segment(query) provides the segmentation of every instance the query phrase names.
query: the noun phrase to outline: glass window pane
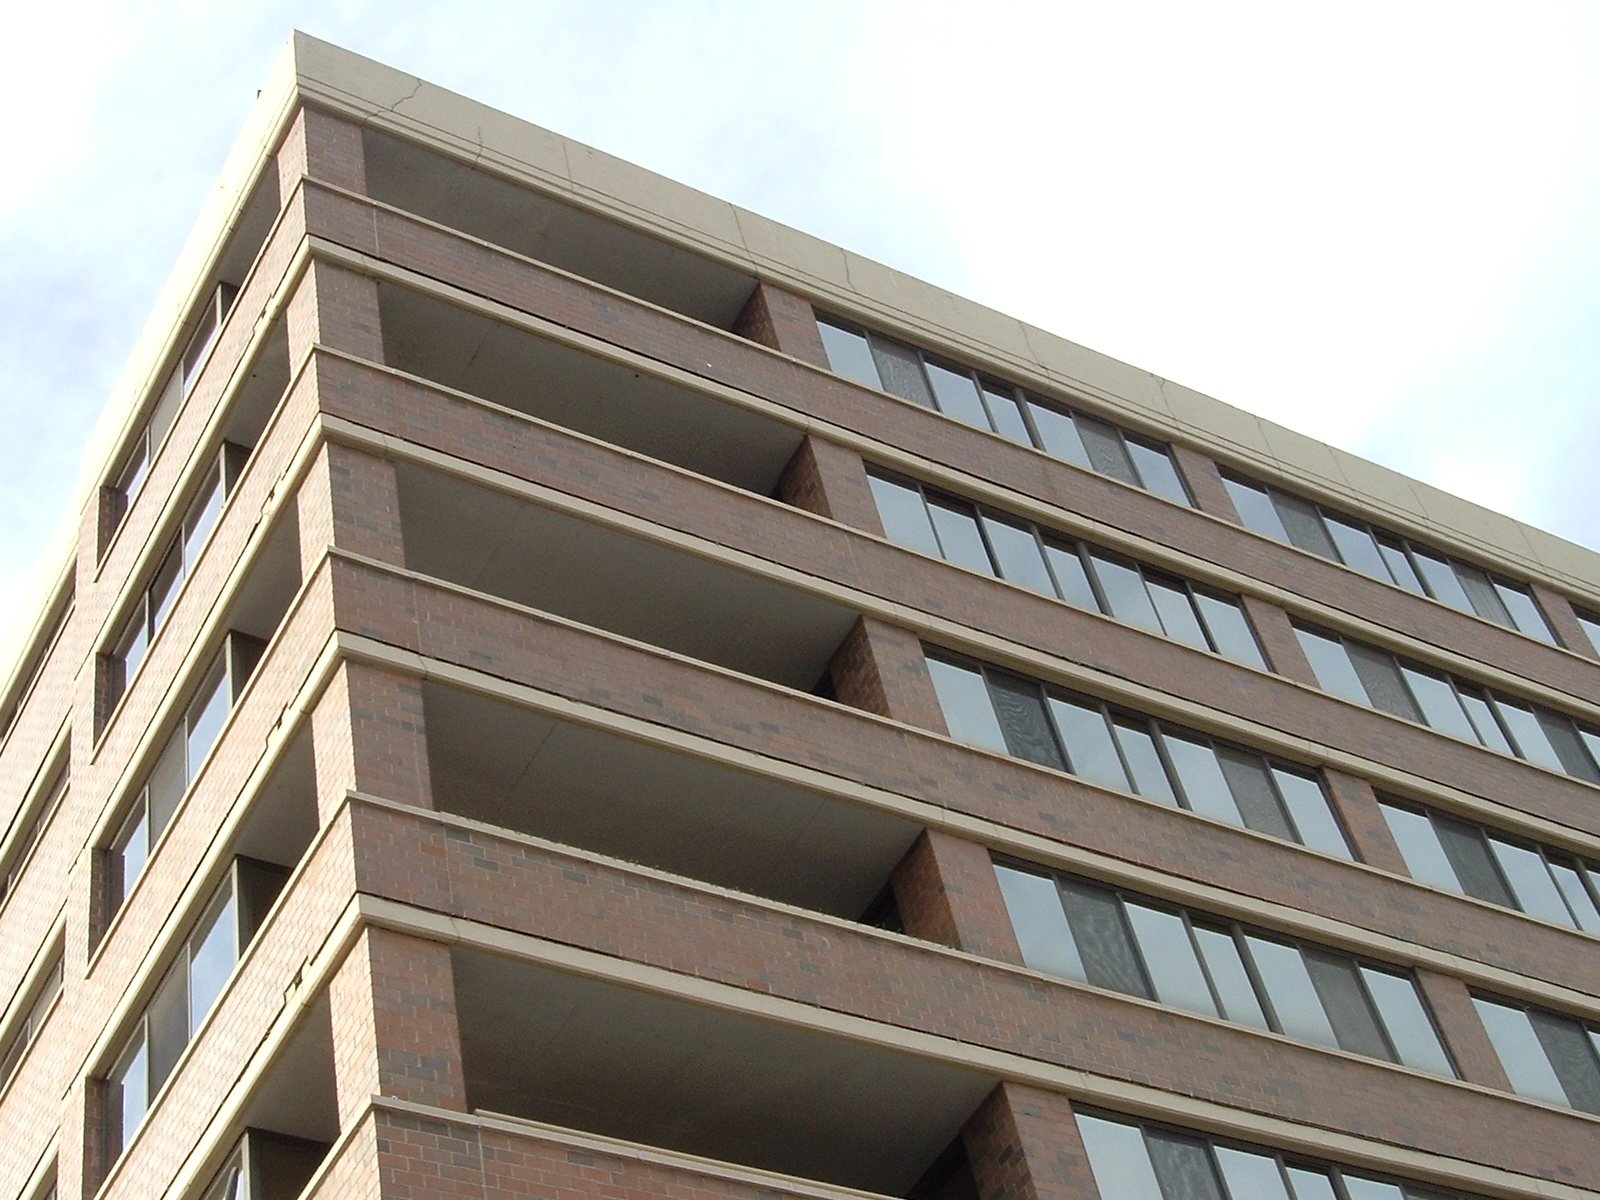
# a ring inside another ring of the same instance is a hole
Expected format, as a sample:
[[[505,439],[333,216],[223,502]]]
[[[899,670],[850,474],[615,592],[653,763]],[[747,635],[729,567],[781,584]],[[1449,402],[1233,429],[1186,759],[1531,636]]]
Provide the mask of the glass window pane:
[[[1056,596],[1055,587],[1044,561],[1039,543],[1031,527],[1021,526],[984,515],[982,522],[995,558],[999,563],[1002,578],[1049,596]]]
[[[150,825],[149,840],[152,845],[160,837],[187,788],[188,776],[186,767],[184,731],[182,727],[174,731],[156,764],[146,784],[146,791]]]
[[[1513,739],[1518,756],[1535,763],[1565,773],[1565,768],[1535,715],[1530,709],[1499,697],[1490,697],[1490,703]]]
[[[929,656],[927,663],[947,726],[953,738],[1007,754],[1007,745],[992,704],[987,686],[978,672]]]
[[[1600,734],[1578,725],[1577,730],[1579,738],[1585,747],[1591,760],[1600,764]]]
[[[1204,962],[1222,1005],[1222,1014],[1226,1019],[1265,1030],[1269,1027],[1235,940],[1230,934],[1196,925],[1194,932]]]
[[[1115,718],[1113,722],[1114,735],[1133,778],[1134,789],[1139,795],[1176,806],[1179,802],[1153,737],[1147,725],[1124,718]]]
[[[1282,542],[1288,542],[1288,536],[1268,492],[1262,487],[1224,476],[1224,484],[1245,527],[1257,533]]]
[[[1369,528],[1330,513],[1324,513],[1324,523],[1345,565],[1385,582],[1391,582],[1392,576]]]
[[[117,683],[121,691],[125,691],[128,684],[134,678],[147,652],[149,643],[146,606],[142,599],[132,614],[114,656],[121,665],[120,678]]]
[[[1482,830],[1442,814],[1436,814],[1433,818],[1435,831],[1464,893],[1506,907],[1515,908],[1516,904],[1490,854]]]
[[[1463,611],[1471,613],[1474,609],[1451,563],[1439,556],[1412,545],[1412,559],[1430,595],[1441,602]]]
[[[1069,880],[1061,884],[1068,918],[1087,978],[1090,984],[1149,999],[1150,994],[1121,913],[1121,904],[1112,893],[1093,886]]]
[[[1063,909],[1056,883],[1051,878],[997,864],[995,868],[1002,895],[1026,965],[1034,969],[1085,982],[1087,977]]]
[[[1065,767],[1044,709],[1041,691],[1036,683],[1001,672],[989,672],[988,677],[992,702],[1010,753],[1017,757],[1059,770]]]
[[[887,537],[898,544],[938,557],[942,555],[927,509],[918,490],[869,473],[869,482]]]
[[[1465,563],[1453,562],[1455,574],[1471,605],[1471,610],[1484,619],[1509,627],[1514,627],[1511,617],[1486,573],[1478,568]]]
[[[880,337],[872,337],[871,348],[882,390],[927,408],[935,408],[933,397],[923,373],[920,358],[913,349]]]
[[[1028,404],[1030,414],[1044,449],[1052,455],[1082,467],[1092,469],[1088,454],[1072,417],[1063,411],[1031,399]]]
[[[180,547],[175,542],[163,559],[153,578],[148,591],[148,609],[152,634],[162,628],[176,599],[183,576],[183,561]]]
[[[1362,682],[1372,705],[1388,713],[1421,723],[1422,715],[1404,684],[1396,660],[1386,652],[1355,642],[1346,642],[1345,647],[1351,663]]]
[[[1119,433],[1109,424],[1080,413],[1075,418],[1078,430],[1094,470],[1135,486],[1140,486],[1140,481],[1128,456]]]
[[[1152,575],[1146,575],[1149,596],[1167,636],[1202,650],[1210,650],[1210,645],[1201,626],[1187,589],[1180,583]]]
[[[1276,1159],[1266,1154],[1222,1146],[1215,1146],[1215,1155],[1230,1196],[1235,1200],[1288,1200],[1288,1193]]]
[[[1582,1025],[1574,1020],[1538,1011],[1530,1011],[1527,1015],[1552,1069],[1560,1082],[1572,1107],[1587,1112],[1600,1114],[1600,1061]]]
[[[1100,1196],[1120,1200],[1164,1200],[1146,1149],[1141,1131],[1137,1127],[1080,1114],[1075,1118]]]
[[[131,890],[148,861],[149,835],[146,804],[141,800],[122,828],[111,847],[112,877],[110,885],[113,907],[119,906]]]
[[[1537,851],[1505,841],[1491,835],[1488,839],[1488,844],[1522,910],[1530,915],[1571,927],[1575,922],[1543,858]]]
[[[1581,741],[1574,723],[1566,716],[1543,709],[1535,709],[1535,715],[1551,746],[1554,750],[1565,771],[1569,774],[1592,783],[1600,783],[1600,772]]]
[[[1244,823],[1249,828],[1287,840],[1294,840],[1294,833],[1285,816],[1264,764],[1258,755],[1226,747],[1217,747],[1217,758]]]
[[[1412,878],[1455,892],[1464,891],[1428,817],[1412,810],[1394,806],[1380,801],[1380,807]]]
[[[1158,1001],[1211,1017],[1219,1015],[1182,918],[1174,914],[1130,901],[1124,906]]]
[[[996,573],[980,532],[976,517],[970,506],[936,496],[929,499],[928,508],[939,539],[943,558],[990,576]]]
[[[200,551],[208,539],[218,520],[224,497],[219,468],[213,468],[196,501],[192,504],[184,524],[184,537],[183,558],[186,573],[192,570]]]
[[[145,1117],[149,1103],[148,1060],[147,1048],[141,1032],[113,1073],[111,1080],[113,1105],[120,1119],[115,1127],[120,1131],[119,1151],[129,1144]]]
[[[1046,542],[1046,554],[1062,598],[1071,604],[1090,612],[1100,612],[1101,608],[1088,577],[1087,571],[1076,548],[1054,542]]]
[[[1317,555],[1338,562],[1339,555],[1324,525],[1317,507],[1301,498],[1275,491],[1273,498],[1281,520],[1292,544]]]
[[[1188,806],[1194,811],[1237,825],[1244,824],[1212,747],[1207,743],[1202,743],[1163,729],[1162,740]]]
[[[1458,687],[1458,695],[1471,720],[1479,741],[1488,748],[1511,756],[1514,752],[1500,724],[1492,713],[1486,700],[1480,695],[1472,691]]]
[[[925,364],[939,410],[947,415],[984,430],[992,429],[975,380],[969,372],[950,368],[929,360]]]
[[[1351,1200],[1404,1200],[1402,1189],[1397,1185],[1347,1174],[1342,1174],[1342,1181]]]
[[[236,935],[237,913],[231,878],[189,942],[192,948],[189,967],[190,1010],[189,1031],[191,1036],[210,1011],[232,973],[237,959]]]
[[[1324,1010],[1300,952],[1295,948],[1254,936],[1246,936],[1245,942],[1281,1032],[1289,1036],[1331,1048],[1338,1048],[1338,1040]]]
[[[1069,761],[1068,769],[1074,774],[1089,781],[1120,790],[1129,790],[1129,782],[1110,734],[1105,715],[1098,707],[1052,695],[1049,699],[1050,711]]]
[[[188,1041],[189,1028],[187,1004],[187,985],[184,962],[179,962],[168,974],[150,1005],[146,1017],[149,1042],[149,1074],[151,1096],[157,1092],[170,1074]]]
[[[1295,633],[1321,687],[1330,693],[1363,705],[1370,704],[1365,688],[1351,663],[1343,642],[1295,625]]]
[[[149,462],[146,433],[141,435],[121,473],[117,487],[123,498],[122,508],[124,512],[131,505],[139,493],[148,475]]]
[[[1425,595],[1426,591],[1412,564],[1410,557],[1403,545],[1398,539],[1388,535],[1375,534],[1385,562],[1395,583],[1400,586],[1421,595]]]
[[[1524,1011],[1475,997],[1474,1004],[1516,1093],[1562,1105],[1569,1104],[1566,1095]]]
[[[1551,861],[1550,866],[1553,875],[1574,917],[1578,927],[1590,933],[1600,933],[1600,902],[1585,883],[1582,872],[1576,867],[1561,862]]]
[[[1204,1140],[1163,1130],[1146,1130],[1146,1141],[1150,1157],[1167,1200],[1224,1200]]]
[[[1434,729],[1476,742],[1476,734],[1460,703],[1450,682],[1441,676],[1402,664],[1401,672],[1428,725]]]
[[[1346,859],[1352,858],[1349,846],[1321,786],[1315,778],[1276,766],[1271,768],[1273,780],[1296,827],[1300,841],[1308,847]]]
[[[1164,634],[1164,630],[1146,589],[1143,578],[1135,568],[1090,550],[1091,567],[1110,615],[1158,634]]]
[[[819,319],[818,326],[830,366],[833,371],[874,389],[881,388],[879,374],[866,338],[858,333],[846,330],[827,321]]]
[[[220,657],[203,683],[188,710],[186,752],[187,782],[192,782],[219,735],[230,710],[230,700],[225,683],[225,673]]]
[[[1580,611],[1575,613],[1578,620],[1589,640],[1593,650],[1600,654],[1600,618]]]
[[[1033,442],[1014,392],[1003,385],[986,384],[983,389],[984,397],[994,430],[1008,439],[1026,446],[1032,446]]]
[[[1302,957],[1325,1012],[1334,1028],[1341,1048],[1350,1052],[1392,1061],[1391,1053],[1372,1007],[1368,1004],[1353,962],[1345,957],[1318,950],[1302,951]]]
[[[1240,604],[1195,589],[1193,596],[1211,640],[1217,652],[1235,661],[1264,670],[1268,668]]]
[[[1542,613],[1530,593],[1521,587],[1492,580],[1492,585],[1500,600],[1508,612],[1515,629],[1551,644],[1555,644],[1555,639]]]
[[[1330,1177],[1323,1171],[1301,1166],[1288,1166],[1287,1170],[1291,1183],[1295,1200],[1339,1200],[1335,1193]]]
[[[1135,438],[1125,437],[1124,442],[1144,487],[1152,493],[1187,507],[1190,503],[1188,495],[1169,453],[1165,450],[1146,445]]]

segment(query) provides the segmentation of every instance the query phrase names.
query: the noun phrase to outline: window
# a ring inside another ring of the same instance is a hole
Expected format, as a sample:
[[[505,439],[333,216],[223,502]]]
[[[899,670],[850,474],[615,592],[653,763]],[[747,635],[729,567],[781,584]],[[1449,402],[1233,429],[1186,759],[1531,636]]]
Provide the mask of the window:
[[[175,420],[178,411],[213,349],[228,311],[237,293],[237,288],[227,283],[220,283],[207,298],[198,318],[197,326],[164,386],[149,417],[137,435],[110,487],[113,503],[113,527],[118,525],[141,491],[147,478],[152,460]]]
[[[0,903],[10,896],[28,861],[42,831],[59,807],[67,792],[69,779],[65,762],[57,771],[52,782],[19,809],[18,819],[14,827],[14,834],[4,853],[3,864],[0,868]],[[70,758],[70,752],[64,752],[64,758]]]
[[[152,1102],[221,994],[238,961],[288,874],[282,868],[240,857],[232,863],[226,878],[211,896],[199,920],[157,988],[109,1073],[106,1111],[108,1162],[115,1161],[142,1123]]]
[[[1174,907],[1075,878],[1059,877],[1031,867],[996,864],[996,874],[1027,965],[1078,981],[1305,1041],[1450,1077],[1456,1075],[1410,975],[1314,945],[1249,931],[1230,921]]]
[[[256,639],[230,632],[224,647],[203,674],[200,684],[108,847],[106,913],[114,913],[128,896],[180,802],[205,761],[259,657],[263,645]]]
[[[1591,783],[1600,784],[1600,732],[1580,725],[1565,715],[1516,700],[1394,656],[1380,649],[1332,633],[1295,625],[1297,637],[1323,689],[1348,699]]]
[[[1224,482],[1244,525],[1252,531],[1345,565],[1370,576],[1555,645],[1555,639],[1528,586],[1493,577],[1480,568],[1444,556],[1402,538],[1280,490],[1224,473]]]
[[[985,509],[950,495],[933,492],[910,480],[869,472],[869,480],[888,537],[903,545],[1058,598],[1089,611],[1098,612],[1262,670],[1267,668],[1240,601],[1039,527],[1020,518]]]
[[[1516,1093],[1600,1116],[1600,1028],[1577,1019],[1509,1002],[1474,997],[1474,1003]]]
[[[156,634],[163,627],[185,579],[193,572],[196,562],[218,520],[226,497],[231,491],[250,452],[245,448],[226,443],[187,510],[180,527],[163,553],[151,581],[144,587],[106,659],[104,713],[112,711],[137,673]]]
[[[1380,807],[1412,876],[1421,881],[1585,932],[1600,934],[1600,869],[1567,853],[1517,840],[1439,812],[1380,798]]]
[[[1086,414],[1078,413],[956,363],[940,360],[915,348],[837,318],[818,316],[818,326],[832,370],[868,387],[875,388],[1116,479],[1187,507],[1191,502],[1167,447]]]
[[[52,1011],[62,989],[63,977],[63,954],[59,946],[50,958],[50,963],[39,978],[26,1001],[20,1017],[6,1032],[0,1057],[0,1093],[9,1085],[28,1049],[36,1039],[43,1025]]]
[[[258,1129],[247,1129],[223,1166],[202,1194],[200,1200],[268,1200],[299,1195],[324,1157],[328,1147],[324,1144]]]
[[[1222,1141],[1194,1133],[1121,1117],[1078,1111],[1075,1119],[1101,1196],[1118,1200],[1467,1200],[1459,1194],[1383,1179],[1251,1145]]]
[[[1111,707],[1089,697],[1062,691],[989,667],[930,655],[927,661],[948,727],[953,737],[1078,776],[1099,785],[1128,792],[1302,844],[1348,860],[1350,851],[1315,773],[1209,737]]]
[[[1575,615],[1580,625],[1583,629],[1596,653],[1600,653],[1600,616],[1581,609],[1574,609]]]

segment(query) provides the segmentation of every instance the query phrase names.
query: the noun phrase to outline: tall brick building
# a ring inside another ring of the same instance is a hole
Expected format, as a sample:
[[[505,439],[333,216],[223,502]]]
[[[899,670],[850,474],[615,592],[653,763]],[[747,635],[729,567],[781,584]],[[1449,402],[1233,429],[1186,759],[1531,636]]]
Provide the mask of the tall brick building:
[[[609,1198],[613,1200],[835,1200],[865,1192],[927,1200],[1341,1200],[1600,1196],[1600,563],[1593,554],[377,64],[298,36],[268,88],[117,395],[78,537],[0,701],[0,1197]]]

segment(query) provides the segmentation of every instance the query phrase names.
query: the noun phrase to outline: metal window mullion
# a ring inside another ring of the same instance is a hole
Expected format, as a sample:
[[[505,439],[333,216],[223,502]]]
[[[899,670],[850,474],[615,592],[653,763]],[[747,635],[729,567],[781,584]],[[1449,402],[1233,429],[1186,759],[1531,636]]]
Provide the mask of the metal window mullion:
[[[1258,968],[1250,951],[1242,927],[1233,922],[1227,922],[1226,926],[1233,938],[1248,980],[1255,991],[1257,1002],[1271,1030],[1287,1037],[1282,1019],[1278,1015],[1269,992],[1261,978]],[[1295,949],[1298,954],[1300,949],[1295,945]]]
[[[1165,744],[1165,729],[1161,722],[1149,717],[1145,718],[1148,723],[1160,762],[1168,777],[1169,782],[1181,808],[1192,813],[1197,811],[1188,797],[1179,772],[1175,769]],[[1210,738],[1203,739],[1210,745]],[[1196,737],[1204,737],[1196,732]]]
[[[1022,387],[1008,384],[1012,389],[1018,400],[1018,407],[1032,446],[1043,453],[1050,454],[1045,448],[1043,439],[1039,432],[1033,416],[1034,397]]]

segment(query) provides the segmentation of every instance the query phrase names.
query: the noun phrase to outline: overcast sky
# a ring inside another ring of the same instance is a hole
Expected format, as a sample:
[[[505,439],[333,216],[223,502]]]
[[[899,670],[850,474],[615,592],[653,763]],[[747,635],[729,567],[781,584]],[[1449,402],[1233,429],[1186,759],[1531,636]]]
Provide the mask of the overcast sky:
[[[1179,3],[698,0],[555,2],[60,0],[10,13],[0,109],[11,114],[0,196],[0,519],[0,672],[44,550],[73,493],[82,447],[218,170],[290,29],[298,27],[889,264],[1085,344],[1598,549],[1600,541],[1600,4],[1588,2]]]

